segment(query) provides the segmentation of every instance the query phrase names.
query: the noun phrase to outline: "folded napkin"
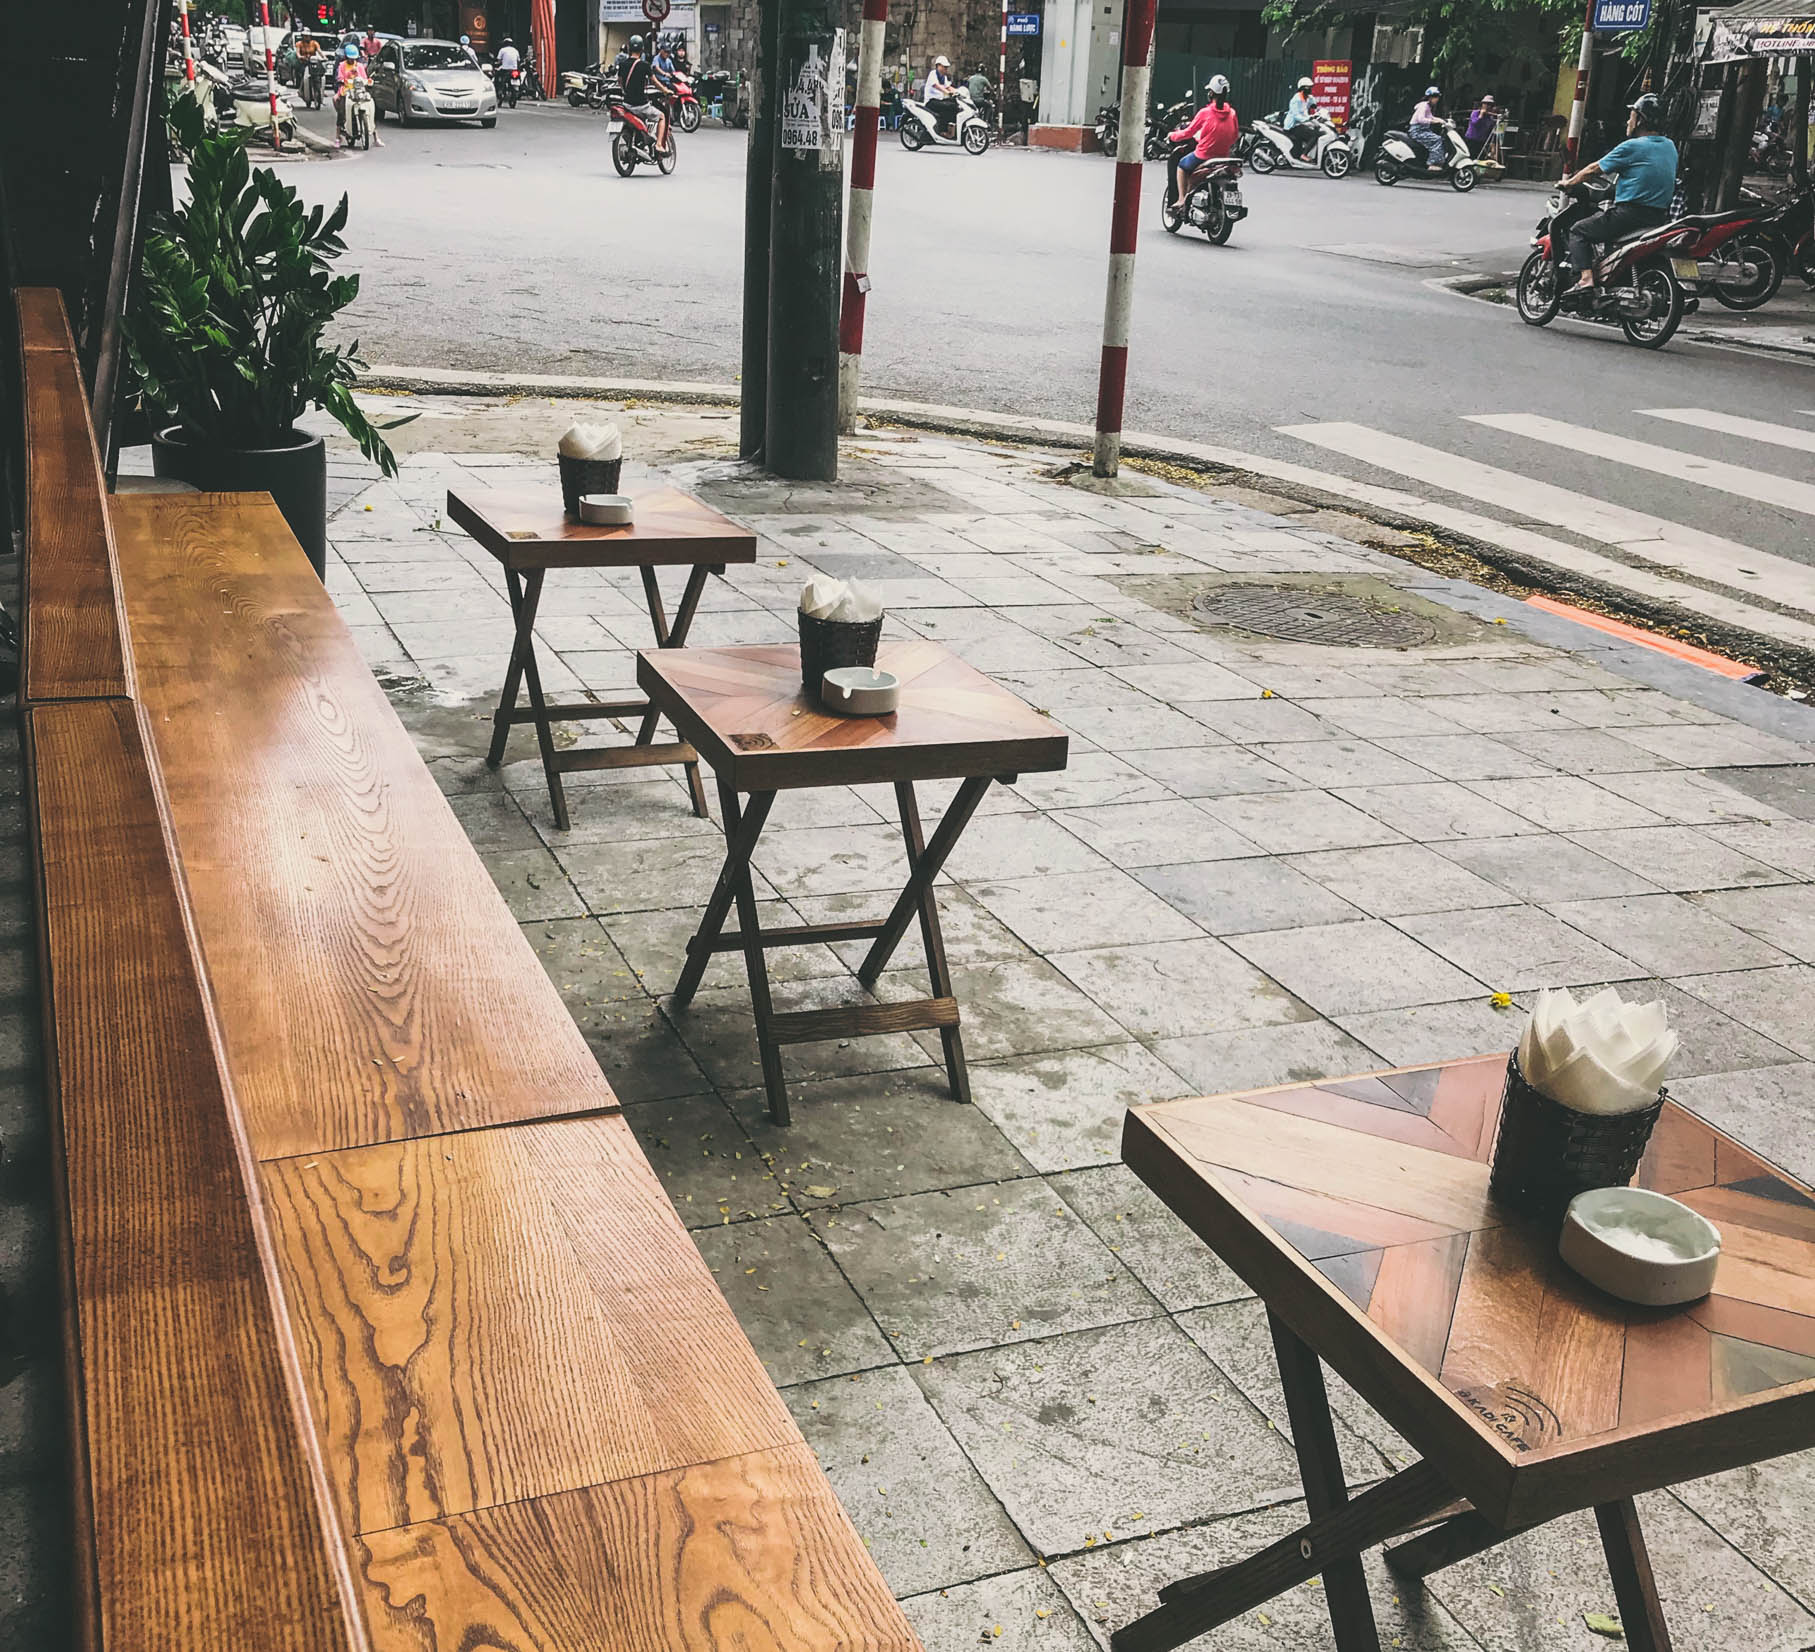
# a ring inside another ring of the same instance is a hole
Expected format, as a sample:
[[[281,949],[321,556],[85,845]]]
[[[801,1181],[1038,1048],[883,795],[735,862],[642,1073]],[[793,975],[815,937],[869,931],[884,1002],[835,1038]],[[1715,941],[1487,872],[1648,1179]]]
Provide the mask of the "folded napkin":
[[[846,582],[822,576],[815,576],[804,582],[799,601],[800,611],[812,618],[829,621],[861,623],[875,620],[882,612],[880,600],[856,581]]]
[[[622,455],[621,435],[616,423],[608,423],[601,425],[573,423],[560,439],[559,451],[562,456],[572,459],[587,459],[607,462],[620,459]]]
[[[1668,1027],[1663,1003],[1625,1004],[1613,988],[1606,988],[1579,1005],[1567,989],[1548,989],[1540,993],[1518,1047],[1519,1069],[1527,1082],[1551,1099],[1578,1112],[1617,1115],[1654,1103],[1679,1039]]]

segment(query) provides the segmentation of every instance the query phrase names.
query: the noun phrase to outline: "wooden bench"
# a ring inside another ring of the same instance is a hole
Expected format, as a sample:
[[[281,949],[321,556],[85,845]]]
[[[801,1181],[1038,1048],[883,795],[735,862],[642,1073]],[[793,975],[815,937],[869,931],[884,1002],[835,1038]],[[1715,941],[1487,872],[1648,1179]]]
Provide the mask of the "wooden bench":
[[[173,1320],[169,1361],[237,1351],[259,1368],[232,1420],[250,1439],[215,1465],[287,1447],[297,1527],[273,1528],[272,1596],[295,1601],[321,1571],[333,1585],[316,1620],[293,1608],[295,1642],[260,1632],[197,1636],[185,1614],[190,1583],[226,1592],[241,1539],[227,1507],[197,1508],[183,1527],[205,1550],[168,1577],[162,1625],[96,1637],[103,1647],[509,1647],[515,1652],[696,1652],[758,1646],[789,1652],[909,1652],[918,1645],[619,1113],[609,1086],[275,508],[261,496],[125,495],[106,502],[132,699],[34,709],[33,718],[83,715],[143,734],[139,863],[98,865],[87,889],[138,908],[166,876],[171,903],[135,947],[149,981],[175,969],[205,996],[211,1024],[184,1102],[196,1129],[217,1116],[215,1174],[196,1185],[124,1181],[148,1138],[180,1159],[198,1150],[188,1134],[158,1142],[158,1108],[137,1085],[131,1045],[113,1046],[108,1020],[63,1007],[82,979],[52,968],[50,1004],[112,1059],[84,1065],[87,1085],[140,1117],[70,1189],[72,1228],[111,1191],[154,1196],[153,1219],[214,1239],[217,1205],[230,1206],[262,1270],[209,1321]],[[82,755],[33,735],[39,814],[61,821],[59,843],[93,829]],[[105,921],[66,924],[61,943],[99,997],[138,993],[138,966],[104,975]],[[146,1456],[179,1465],[190,1438],[144,1407],[135,1431]],[[127,1423],[78,1369],[95,1439]],[[99,1486],[94,1523],[120,1518],[134,1487]],[[150,1290],[167,1257],[154,1244],[127,1290]]]

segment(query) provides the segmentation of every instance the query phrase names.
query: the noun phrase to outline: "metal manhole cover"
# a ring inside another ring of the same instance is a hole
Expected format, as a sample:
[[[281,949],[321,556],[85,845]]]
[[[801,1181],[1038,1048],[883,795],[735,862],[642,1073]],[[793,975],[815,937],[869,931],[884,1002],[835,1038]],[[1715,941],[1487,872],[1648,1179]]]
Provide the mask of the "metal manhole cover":
[[[1198,594],[1192,605],[1197,614],[1211,623],[1293,641],[1334,646],[1405,647],[1431,643],[1437,634],[1433,623],[1417,613],[1373,603],[1346,593],[1267,585],[1227,585]]]

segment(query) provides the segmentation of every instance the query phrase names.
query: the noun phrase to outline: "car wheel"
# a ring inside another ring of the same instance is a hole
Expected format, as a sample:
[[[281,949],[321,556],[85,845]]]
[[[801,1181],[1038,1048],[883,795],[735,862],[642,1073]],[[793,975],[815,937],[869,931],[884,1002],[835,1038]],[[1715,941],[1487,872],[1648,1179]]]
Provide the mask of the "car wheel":
[[[495,128],[497,124],[497,116],[482,118],[479,123],[482,129],[490,130]]]

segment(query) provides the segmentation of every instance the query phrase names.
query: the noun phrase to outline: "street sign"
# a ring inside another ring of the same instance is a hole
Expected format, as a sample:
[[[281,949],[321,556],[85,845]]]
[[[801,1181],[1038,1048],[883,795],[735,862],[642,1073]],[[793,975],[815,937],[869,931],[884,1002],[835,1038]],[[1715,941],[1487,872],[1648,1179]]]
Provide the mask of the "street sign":
[[[1351,99],[1352,63],[1348,60],[1320,60],[1313,63],[1313,95],[1322,111],[1339,131],[1346,129],[1350,115]]]
[[[1016,13],[1010,12],[1006,14],[1006,31],[1009,36],[1038,36],[1041,32],[1041,13]]]
[[[671,0],[641,0],[641,11],[651,25],[659,26],[667,17],[671,9]]]
[[[1594,32],[1629,32],[1643,29],[1648,25],[1651,15],[1651,0],[1594,0],[1592,16],[1592,28]]]

